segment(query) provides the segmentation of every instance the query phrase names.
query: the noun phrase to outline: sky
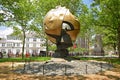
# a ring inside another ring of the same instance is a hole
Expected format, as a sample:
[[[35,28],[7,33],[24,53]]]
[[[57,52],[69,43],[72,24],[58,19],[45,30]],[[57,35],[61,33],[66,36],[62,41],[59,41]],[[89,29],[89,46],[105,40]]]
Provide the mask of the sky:
[[[5,30],[7,27],[1,25],[0,28],[0,30]]]
[[[13,31],[13,29],[12,28],[8,28],[4,26],[0,27],[0,38],[6,38],[6,35],[8,35],[12,33]]]
[[[12,28],[8,28],[4,26],[1,26],[0,24],[0,37],[5,37],[7,35],[11,34],[13,32]],[[93,0],[82,0],[84,4],[85,4],[89,7],[87,8],[90,8],[90,4],[91,4]]]
[[[85,4],[89,7],[87,8],[90,8],[90,4],[91,4],[93,0],[82,0],[84,4]]]

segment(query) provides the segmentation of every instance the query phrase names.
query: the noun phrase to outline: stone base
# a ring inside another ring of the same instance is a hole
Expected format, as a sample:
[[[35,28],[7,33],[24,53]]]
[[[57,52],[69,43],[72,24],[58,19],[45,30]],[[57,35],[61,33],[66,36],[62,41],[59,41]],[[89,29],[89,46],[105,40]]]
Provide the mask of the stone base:
[[[64,58],[68,56],[69,54],[68,55],[68,50],[66,49],[61,49],[59,50],[55,50],[55,53],[53,55],[54,58]]]

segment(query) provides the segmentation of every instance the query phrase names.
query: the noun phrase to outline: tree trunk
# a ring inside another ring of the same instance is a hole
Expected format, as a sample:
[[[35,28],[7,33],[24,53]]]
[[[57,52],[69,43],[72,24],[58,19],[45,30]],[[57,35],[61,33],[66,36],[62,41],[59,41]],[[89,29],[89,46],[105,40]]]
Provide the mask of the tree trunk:
[[[115,42],[113,45],[114,52],[116,55],[116,50],[117,44]]]
[[[120,26],[119,24],[118,31],[118,48],[119,60],[120,58]]]
[[[23,41],[22,52],[22,60],[24,57],[24,50],[25,42],[26,34],[25,36],[25,31],[23,29]]]

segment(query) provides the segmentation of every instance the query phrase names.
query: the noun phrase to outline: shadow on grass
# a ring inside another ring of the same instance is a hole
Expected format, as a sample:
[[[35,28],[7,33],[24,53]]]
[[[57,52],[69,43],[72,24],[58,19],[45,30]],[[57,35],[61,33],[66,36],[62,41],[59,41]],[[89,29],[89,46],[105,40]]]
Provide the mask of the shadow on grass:
[[[120,77],[111,75],[107,75],[108,78],[116,80],[120,80]]]
[[[56,75],[58,76],[34,76],[30,78],[32,78],[42,80],[86,80],[86,78],[80,75],[81,76],[73,76],[75,75],[69,76],[60,76]]]
[[[12,73],[11,68],[7,66],[1,66],[0,69],[0,73],[7,74]]]

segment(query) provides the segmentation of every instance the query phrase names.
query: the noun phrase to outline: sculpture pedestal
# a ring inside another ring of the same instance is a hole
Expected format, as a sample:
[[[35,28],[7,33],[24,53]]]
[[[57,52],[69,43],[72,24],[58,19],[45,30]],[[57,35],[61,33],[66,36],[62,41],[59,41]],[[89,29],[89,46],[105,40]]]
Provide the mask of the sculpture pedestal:
[[[66,49],[58,49],[60,50],[55,50],[55,53],[53,55],[54,58],[64,58],[68,56],[69,54],[68,50]]]

